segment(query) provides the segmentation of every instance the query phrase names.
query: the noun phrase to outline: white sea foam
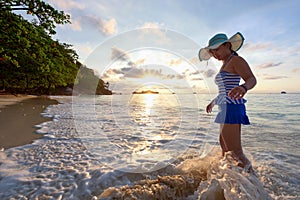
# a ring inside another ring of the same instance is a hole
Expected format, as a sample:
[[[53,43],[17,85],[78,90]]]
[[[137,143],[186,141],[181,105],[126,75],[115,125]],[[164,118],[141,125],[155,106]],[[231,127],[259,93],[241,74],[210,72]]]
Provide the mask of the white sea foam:
[[[275,192],[278,185],[282,186],[283,178],[269,167],[271,161],[275,162],[273,157],[264,164],[254,162],[254,168],[258,175],[253,175],[242,172],[240,168],[235,166],[230,158],[221,160],[219,149],[210,145],[210,151],[200,153],[193,148],[173,159],[169,164],[156,162],[156,170],[145,173],[129,173],[121,168],[117,169],[110,167],[109,163],[101,162],[100,154],[95,154],[87,149],[78,136],[74,123],[72,112],[72,105],[70,99],[60,99],[61,104],[51,106],[46,109],[45,114],[54,117],[54,121],[42,123],[39,132],[45,136],[32,144],[0,151],[0,199],[119,199],[127,197],[141,199],[204,199],[210,196],[224,197],[228,199],[270,199],[269,192],[273,199],[297,199],[297,191],[293,193],[288,185],[282,190],[287,192],[279,194]],[[292,184],[299,184],[298,179],[288,179],[288,181],[293,180]],[[111,155],[115,158],[119,155]]]

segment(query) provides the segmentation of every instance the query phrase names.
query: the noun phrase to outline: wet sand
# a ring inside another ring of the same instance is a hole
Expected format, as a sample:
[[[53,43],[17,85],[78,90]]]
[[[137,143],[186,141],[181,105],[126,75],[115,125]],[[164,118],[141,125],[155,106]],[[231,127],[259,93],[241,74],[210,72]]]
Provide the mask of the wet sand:
[[[48,118],[42,117],[41,113],[45,110],[47,106],[58,102],[47,97],[25,96],[0,95],[0,149],[6,149],[27,144],[32,143],[32,141],[42,137],[42,134],[37,134],[34,132],[38,129],[34,126],[44,122],[52,119]]]

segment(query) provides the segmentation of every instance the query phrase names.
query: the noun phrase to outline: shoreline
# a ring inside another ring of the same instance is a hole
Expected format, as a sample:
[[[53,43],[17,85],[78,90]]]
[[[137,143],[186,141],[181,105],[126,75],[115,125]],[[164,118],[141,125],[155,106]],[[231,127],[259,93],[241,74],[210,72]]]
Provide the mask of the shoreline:
[[[55,100],[51,99],[47,96],[21,95],[13,96],[15,95],[0,95],[0,127],[1,131],[0,136],[0,150],[7,149],[28,144],[32,143],[34,140],[39,139],[44,136],[35,132],[39,128],[35,127],[35,126],[44,122],[52,120],[48,118],[42,116],[41,113],[50,105],[59,103]]]

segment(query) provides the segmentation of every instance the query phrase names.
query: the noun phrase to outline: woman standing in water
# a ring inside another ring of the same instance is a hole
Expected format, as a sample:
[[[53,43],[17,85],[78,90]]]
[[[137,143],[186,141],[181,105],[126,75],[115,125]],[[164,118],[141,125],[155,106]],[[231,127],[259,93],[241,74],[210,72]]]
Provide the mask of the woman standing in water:
[[[224,156],[226,152],[231,152],[234,159],[238,161],[239,166],[243,167],[245,171],[249,172],[253,170],[251,163],[244,154],[241,143],[241,124],[247,125],[250,124],[248,117],[246,114],[246,110],[245,106],[246,100],[243,98],[247,91],[253,88],[256,84],[256,79],[246,61],[235,52],[240,49],[243,44],[244,39],[241,33],[238,32],[229,39],[226,35],[221,33],[217,34],[210,39],[207,47],[200,49],[199,56],[200,61],[207,60],[213,56],[214,58],[223,62],[223,64],[216,76],[215,81],[218,87],[219,93],[217,97],[210,102],[206,108],[206,112],[210,113],[216,104],[219,108],[219,112],[216,117],[215,122],[220,124],[220,134],[219,139],[222,150],[222,155]],[[244,84],[240,85],[240,81],[241,77],[244,81]]]

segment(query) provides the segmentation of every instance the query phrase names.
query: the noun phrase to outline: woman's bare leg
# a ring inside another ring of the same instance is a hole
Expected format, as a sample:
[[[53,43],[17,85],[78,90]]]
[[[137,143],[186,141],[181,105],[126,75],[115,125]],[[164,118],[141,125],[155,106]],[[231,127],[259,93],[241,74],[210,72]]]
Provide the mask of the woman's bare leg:
[[[219,141],[222,151],[222,155],[224,158],[225,152],[227,152],[228,151],[223,138],[221,132],[219,136]]]
[[[237,151],[242,150],[241,141],[241,125],[239,124],[221,124],[220,127],[220,139],[222,139],[223,144],[225,152],[230,151]],[[222,144],[221,145],[222,147]],[[223,147],[222,148],[223,150]]]
[[[245,155],[244,155],[241,144],[241,124],[221,124],[220,127],[220,143],[223,152],[232,151],[234,154],[236,160],[242,162],[240,166],[245,168],[249,172],[254,169],[252,169],[251,163]]]

